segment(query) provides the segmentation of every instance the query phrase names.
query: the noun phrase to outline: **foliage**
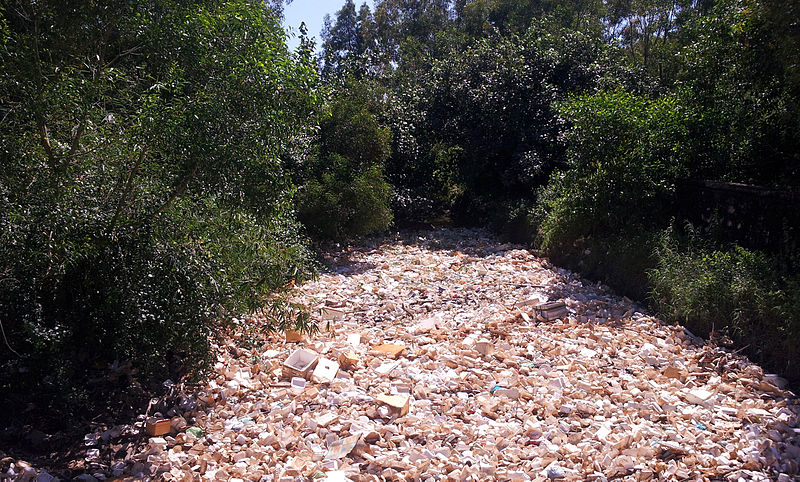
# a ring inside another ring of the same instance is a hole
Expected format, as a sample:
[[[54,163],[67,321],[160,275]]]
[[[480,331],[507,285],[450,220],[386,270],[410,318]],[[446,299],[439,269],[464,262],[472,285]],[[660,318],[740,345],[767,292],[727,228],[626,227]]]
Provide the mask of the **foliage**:
[[[347,237],[359,236],[386,230],[392,221],[392,213],[389,207],[391,188],[385,181],[382,169],[378,166],[372,166],[363,171],[351,171],[347,169],[348,160],[338,155],[333,155],[329,160],[336,166],[307,183],[301,193],[299,216],[315,239],[341,239]]]
[[[378,102],[367,85],[350,79],[334,90],[329,106],[329,114],[320,121],[318,157],[300,168],[298,209],[300,218],[315,239],[340,239],[345,237],[365,235],[387,229],[393,220],[390,208],[391,189],[384,176],[383,163],[389,155],[391,138],[388,130],[381,127],[370,109],[378,108]]]
[[[38,413],[61,413],[60,424],[73,409],[82,411],[103,402],[92,399],[88,378],[126,364],[139,380],[198,371],[209,362],[211,341],[235,314],[262,306],[269,294],[282,289],[290,278],[307,278],[310,254],[292,216],[291,183],[280,158],[302,131],[304,114],[316,104],[313,66],[296,62],[286,50],[283,33],[270,8],[246,2],[154,2],[112,3],[22,2],[1,12],[6,28],[0,58],[0,151],[3,157],[0,190],[0,315],[8,350],[1,351],[0,387],[4,393],[3,414],[19,413],[13,408],[32,403]]]
[[[682,67],[677,79],[685,87],[683,104],[694,107],[703,118],[695,137],[703,141],[696,154],[696,177],[794,188],[798,187],[800,159],[800,70],[800,35],[789,19],[798,19],[797,4],[767,0],[728,0],[719,3],[707,14],[686,25],[682,32],[685,45],[680,56]]]
[[[571,126],[565,135],[568,146],[568,169],[554,173],[539,199],[541,245],[555,254],[569,249],[575,239],[605,238],[610,234],[650,228],[669,218],[676,180],[683,174],[688,142],[687,133],[692,117],[675,99],[667,97],[655,100],[617,90],[573,98],[560,106],[561,113]]]
[[[324,26],[321,36],[323,41],[323,49],[321,73],[325,78],[339,77],[348,74],[363,76],[365,67],[362,57],[369,51],[375,50],[372,40],[372,14],[365,3],[357,13],[353,0],[346,0],[342,8],[337,12],[335,22],[332,24],[330,17],[326,14]]]
[[[568,2],[553,0],[476,0],[457,2],[455,9],[466,30],[476,37],[484,36],[494,31],[504,34],[514,33],[522,35],[537,18],[549,17],[548,22],[559,27],[583,31],[593,31],[599,34],[603,10],[602,2],[594,0],[575,0]]]
[[[705,336],[713,330],[729,335],[739,346],[749,346],[748,354],[755,360],[797,380],[800,355],[796,349],[800,341],[800,281],[795,267],[778,258],[736,246],[728,248],[716,246],[702,239],[690,228],[687,236],[680,236],[672,229],[663,232],[656,252],[657,266],[648,272],[652,299],[657,310],[666,320],[679,322]]]
[[[450,23],[450,2],[446,0],[376,0],[375,5],[374,22],[377,56],[382,62],[402,65],[403,70],[421,68],[429,57],[441,58],[442,46],[437,37],[440,33],[448,30]]]
[[[530,198],[536,187],[543,183],[552,169],[563,162],[563,146],[558,140],[562,125],[552,105],[572,93],[591,87],[598,79],[602,69],[597,62],[602,54],[602,45],[594,39],[578,32],[550,28],[543,23],[532,26],[523,36],[495,37],[478,40],[462,54],[432,60],[427,69],[399,76],[401,83],[393,92],[385,118],[394,133],[393,153],[387,164],[387,173],[390,181],[410,202],[425,205],[467,207],[475,197],[503,195],[518,199]],[[479,221],[472,213],[463,213],[464,217]]]

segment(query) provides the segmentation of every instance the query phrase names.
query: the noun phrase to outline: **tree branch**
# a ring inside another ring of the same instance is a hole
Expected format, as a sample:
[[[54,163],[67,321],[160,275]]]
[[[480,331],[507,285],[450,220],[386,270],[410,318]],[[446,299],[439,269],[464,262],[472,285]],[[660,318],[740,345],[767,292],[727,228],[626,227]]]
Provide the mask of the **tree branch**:
[[[82,117],[78,124],[73,137],[68,157],[68,163],[72,160],[76,154],[79,147],[81,138],[85,130],[86,124],[87,113],[85,111]]]
[[[2,320],[0,320],[0,332],[2,332],[3,339],[5,343],[9,350],[21,358],[22,356],[16,351],[11,347],[7,339],[4,328],[2,322]]]
[[[177,198],[184,193],[188,186],[195,176],[197,171],[197,165],[196,162],[181,180],[179,184],[175,188],[168,198],[151,216],[151,218],[155,218],[170,208]]]
[[[126,180],[125,179],[123,190],[121,195],[114,215],[109,223],[108,231],[112,233],[120,216],[125,203],[133,188],[133,180],[138,173],[140,167],[145,157],[147,150],[145,146],[140,153],[129,174]]]
[[[55,169],[57,165],[52,147],[50,141],[47,128],[42,110],[44,102],[42,79],[43,75],[41,67],[41,60],[39,50],[39,18],[34,11],[34,38],[33,36],[36,71],[35,77],[37,102],[34,111],[41,143],[46,153],[51,169]]]
[[[121,58],[132,54],[136,52],[142,48],[141,44],[119,53],[102,67],[102,71],[112,66],[115,62]]]

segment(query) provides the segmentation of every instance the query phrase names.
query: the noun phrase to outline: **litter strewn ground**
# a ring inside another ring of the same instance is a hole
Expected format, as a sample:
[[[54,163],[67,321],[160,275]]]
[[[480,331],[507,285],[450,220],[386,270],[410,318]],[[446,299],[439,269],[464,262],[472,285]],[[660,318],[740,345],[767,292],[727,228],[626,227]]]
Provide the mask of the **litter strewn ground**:
[[[221,348],[215,374],[203,390],[176,399],[155,418],[170,419],[168,432],[149,438],[137,452],[111,463],[100,461],[100,451],[114,439],[106,433],[87,434],[87,468],[100,475],[151,477],[169,480],[548,480],[794,480],[800,473],[800,404],[783,382],[735,353],[703,343],[680,327],[663,325],[641,307],[515,246],[500,244],[484,231],[444,229],[389,239],[329,254],[331,272],[297,289],[295,300],[310,306],[323,331],[313,336],[259,335],[258,330],[244,330]],[[564,302],[566,315],[553,305],[554,320],[534,307],[547,302]],[[121,433],[145,429],[144,415],[138,423],[116,429]]]

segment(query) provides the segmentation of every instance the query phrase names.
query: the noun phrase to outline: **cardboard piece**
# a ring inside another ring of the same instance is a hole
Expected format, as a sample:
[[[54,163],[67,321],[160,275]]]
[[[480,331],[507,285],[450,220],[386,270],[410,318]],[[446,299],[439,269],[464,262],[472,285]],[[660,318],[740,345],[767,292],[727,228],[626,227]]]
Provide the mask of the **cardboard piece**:
[[[404,345],[392,344],[383,344],[373,347],[372,352],[375,354],[382,354],[396,359],[405,351],[406,351],[408,347]]]
[[[337,360],[341,368],[347,370],[356,366],[359,361],[359,357],[354,351],[350,351],[345,353],[340,354]]]
[[[686,374],[678,368],[671,366],[669,366],[664,369],[663,374],[665,377],[673,379],[680,379]]]
[[[564,317],[567,313],[566,303],[562,302],[551,302],[538,305],[534,308],[536,315],[542,317],[545,321],[550,321]]]
[[[171,429],[171,421],[168,419],[152,419],[147,422],[145,427],[147,434],[153,437],[157,437],[166,434],[170,433]]]
[[[295,330],[286,330],[285,335],[285,341],[288,343],[295,343],[302,342],[306,341],[306,337],[301,333]]]

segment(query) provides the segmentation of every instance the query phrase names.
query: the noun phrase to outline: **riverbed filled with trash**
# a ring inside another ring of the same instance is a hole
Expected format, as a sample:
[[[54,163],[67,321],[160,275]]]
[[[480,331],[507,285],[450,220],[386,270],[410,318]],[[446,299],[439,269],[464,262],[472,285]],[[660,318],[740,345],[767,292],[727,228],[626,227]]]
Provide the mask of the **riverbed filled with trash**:
[[[292,300],[306,305],[322,330],[317,334],[262,333],[259,316],[243,317],[240,331],[221,346],[212,378],[192,391],[176,388],[170,399],[158,401],[133,423],[86,435],[86,470],[98,478],[116,476],[176,480],[612,480],[796,480],[800,471],[800,404],[781,378],[770,375],[735,352],[706,343],[680,327],[662,324],[642,307],[518,247],[502,244],[483,230],[442,230],[394,236],[332,251],[325,258],[329,269],[319,279],[296,288]],[[108,450],[125,434],[141,434],[136,450]],[[36,471],[17,466],[17,476]]]

